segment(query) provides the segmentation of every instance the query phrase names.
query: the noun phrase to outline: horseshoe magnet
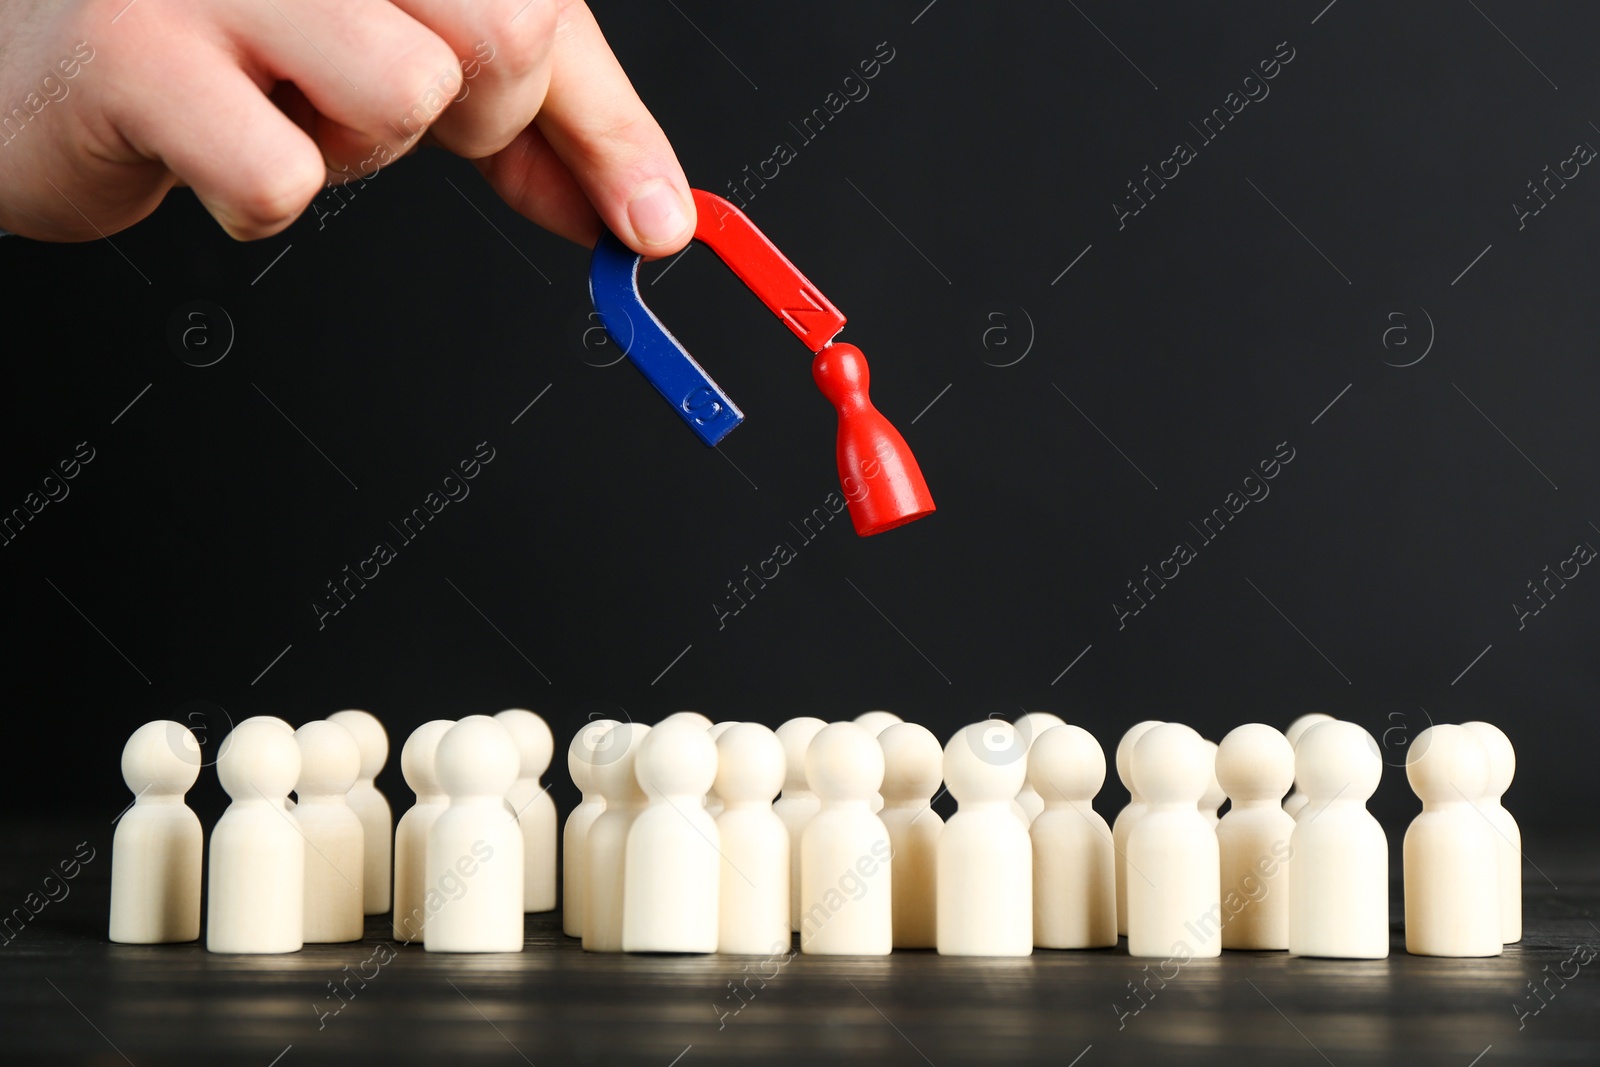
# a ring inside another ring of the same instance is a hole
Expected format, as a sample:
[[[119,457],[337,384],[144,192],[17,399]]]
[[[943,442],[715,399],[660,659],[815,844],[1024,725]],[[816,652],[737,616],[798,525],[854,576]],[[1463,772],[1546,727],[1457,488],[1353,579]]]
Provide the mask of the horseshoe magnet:
[[[707,245],[813,354],[813,378],[839,415],[836,455],[842,488],[858,535],[869,536],[922,517],[936,509],[918,464],[902,436],[873,405],[868,392],[870,377],[865,357],[854,345],[833,343],[847,319],[738,208],[719,196],[693,189],[698,218],[694,238]],[[606,330],[625,355],[704,443],[713,447],[743,421],[745,415],[645,304],[637,282],[641,257],[606,230],[595,247],[590,266],[590,296]]]

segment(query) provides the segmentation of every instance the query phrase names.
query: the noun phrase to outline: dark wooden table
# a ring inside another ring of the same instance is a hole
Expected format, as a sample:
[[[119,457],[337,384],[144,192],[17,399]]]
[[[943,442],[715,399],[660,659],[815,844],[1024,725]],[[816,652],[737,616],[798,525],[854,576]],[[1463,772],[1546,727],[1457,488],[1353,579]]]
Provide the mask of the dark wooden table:
[[[110,829],[103,823],[10,824],[0,887],[6,909],[56,896],[0,948],[0,1063],[304,1065],[314,1063],[630,1064],[693,1067],[711,1062],[913,1064],[1050,1063],[1059,1067],[1174,1063],[1482,1065],[1600,1063],[1600,960],[1585,964],[1600,947],[1595,908],[1600,891],[1600,844],[1543,843],[1526,847],[1526,938],[1497,959],[1467,960],[1416,958],[1404,953],[1396,863],[1392,955],[1385,961],[1327,961],[1238,952],[1157,972],[1161,961],[1131,959],[1123,948],[1088,952],[1041,951],[1022,960],[947,959],[930,952],[900,952],[879,960],[797,956],[769,964],[745,958],[589,955],[560,933],[559,913],[528,917],[526,951],[516,955],[450,956],[387,946],[387,921],[369,919],[365,941],[266,957],[210,956],[199,943],[148,947],[111,945],[105,937],[110,867]],[[97,852],[72,882],[43,882],[82,840]]]

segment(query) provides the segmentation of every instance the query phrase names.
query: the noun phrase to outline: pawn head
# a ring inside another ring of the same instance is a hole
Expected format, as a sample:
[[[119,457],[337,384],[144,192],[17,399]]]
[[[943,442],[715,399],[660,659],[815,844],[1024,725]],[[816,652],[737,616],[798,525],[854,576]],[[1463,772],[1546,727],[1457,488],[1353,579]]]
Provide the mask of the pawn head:
[[[727,803],[752,802],[769,803],[782,788],[786,773],[786,760],[783,744],[772,730],[758,722],[731,723],[716,739],[717,767],[713,790]]]
[[[1016,728],[1030,747],[1043,733],[1054,727],[1066,725],[1063,719],[1053,713],[1036,711],[1023,713],[1015,721]]]
[[[548,770],[553,754],[553,737],[545,720],[534,712],[523,709],[506,709],[493,716],[511,735],[518,751],[520,768],[519,776],[536,780]]]
[[[1322,713],[1313,712],[1302,715],[1295,719],[1284,733],[1292,748],[1297,745],[1300,738],[1310,727],[1322,722],[1333,721],[1333,716]]]
[[[470,715],[460,720],[445,733],[438,743],[435,755],[435,768],[443,791],[453,798],[475,796],[504,796],[516,781],[520,768],[520,762],[514,741],[503,725],[490,716]]]
[[[1215,763],[1216,778],[1227,797],[1236,803],[1259,800],[1280,800],[1293,785],[1295,766],[1295,751],[1284,734],[1269,725],[1250,723],[1235,728],[1226,735],[1218,747]]]
[[[159,796],[183,796],[197,779],[202,760],[200,747],[195,736],[186,726],[172,720],[158,720],[143,725],[130,736],[123,750],[121,761],[122,774],[129,789],[138,797],[148,794]]]
[[[315,720],[300,727],[294,735],[301,752],[301,771],[295,787],[299,796],[345,794],[354,785],[362,769],[362,755],[356,739],[346,727],[331,720]]]
[[[284,800],[295,786],[301,772],[301,754],[294,732],[285,730],[277,723],[259,720],[242,722],[229,733],[220,747],[217,763],[218,779],[225,790],[233,800]]]
[[[705,796],[715,782],[718,766],[718,750],[708,731],[686,722],[656,726],[641,742],[635,760],[635,775],[648,796],[679,795]]]
[[[1147,802],[1198,804],[1212,779],[1214,761],[1206,742],[1196,731],[1182,723],[1161,723],[1143,734],[1134,747],[1130,761],[1130,770],[1139,793]]]
[[[1464,728],[1473,733],[1485,747],[1489,763],[1485,796],[1496,800],[1509,789],[1515,773],[1516,761],[1514,747],[1505,733],[1499,727],[1487,722],[1476,721],[1463,724]]]
[[[417,796],[442,794],[443,789],[438,777],[436,765],[437,748],[442,738],[456,723],[452,720],[441,719],[426,722],[414,730],[403,745],[401,756],[401,771],[407,784]]]
[[[873,735],[877,736],[888,727],[904,721],[898,714],[884,710],[870,710],[859,715],[855,718],[854,722]]]
[[[709,730],[714,724],[710,718],[701,713],[693,711],[680,711],[667,715],[655,725],[659,727],[683,723],[689,724],[703,730]]]
[[[901,722],[890,725],[877,735],[876,739],[883,753],[885,770],[879,793],[887,800],[928,800],[937,790],[943,777],[943,751],[935,735],[920,724]]]
[[[853,722],[838,722],[826,725],[817,732],[807,748],[804,762],[806,777],[811,789],[824,801],[870,800],[880,789],[884,774],[884,755],[875,737]]]
[[[591,763],[590,776],[592,787],[602,795],[609,805],[627,802],[639,803],[647,799],[635,775],[635,760],[642,742],[653,730],[648,724],[625,721],[611,726],[597,741],[595,751],[604,754],[604,760]]]
[[[1381,779],[1383,762],[1377,743],[1367,731],[1356,723],[1331,719],[1311,724],[1294,746],[1296,782],[1311,800],[1331,801],[1335,799],[1365,801],[1375,792]]]
[[[712,740],[716,741],[720,740],[721,736],[734,726],[740,724],[736,721],[730,720],[715,722],[707,731]]]
[[[293,735],[296,729],[286,720],[278,716],[266,715],[249,716],[238,724],[242,726],[246,723],[263,722],[272,724],[282,729],[285,733]]]
[[[1028,754],[1028,781],[1047,803],[1060,800],[1075,801],[1092,800],[1104,783],[1106,772],[1106,760],[1099,742],[1087,731],[1075,725],[1064,724],[1044,730],[1034,741]]]
[[[786,762],[786,775],[783,788],[785,792],[809,790],[806,767],[806,753],[813,739],[828,724],[821,719],[807,716],[790,719],[779,726],[775,732],[784,749]]]
[[[1473,732],[1462,726],[1450,724],[1435,724],[1422,732],[1408,749],[1406,771],[1412,790],[1426,804],[1443,804],[1455,802],[1476,802],[1485,792],[1489,777],[1489,755],[1485,746]]]
[[[358,746],[360,754],[359,778],[374,779],[386,762],[388,754],[388,740],[386,731],[377,717],[368,712],[360,710],[342,710],[328,716],[328,721],[336,722],[345,727],[353,736]]]
[[[945,747],[943,762],[944,779],[949,791],[959,804],[1010,802],[1024,785],[1027,772],[1027,743],[1011,723],[998,719],[987,719],[961,728]]]
[[[1132,798],[1139,799],[1139,792],[1135,785],[1131,770],[1131,759],[1134,748],[1141,737],[1153,727],[1163,724],[1158,720],[1147,720],[1137,723],[1128,729],[1118,743],[1115,755],[1115,765],[1119,779]]]
[[[620,751],[613,751],[607,739],[610,729],[618,724],[618,720],[608,719],[595,719],[587,722],[577,731],[569,745],[568,768],[571,779],[581,792],[588,793],[594,789],[593,770],[598,763],[612,761]]]

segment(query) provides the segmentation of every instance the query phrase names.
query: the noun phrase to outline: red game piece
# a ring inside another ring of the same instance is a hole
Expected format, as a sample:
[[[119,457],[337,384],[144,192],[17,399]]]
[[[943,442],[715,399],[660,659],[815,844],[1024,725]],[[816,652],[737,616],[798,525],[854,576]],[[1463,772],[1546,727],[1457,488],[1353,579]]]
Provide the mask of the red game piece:
[[[813,375],[817,385],[838,412],[837,459],[840,477],[854,526],[860,536],[869,536],[918,519],[936,510],[917,461],[898,430],[874,407],[869,395],[870,373],[864,354],[854,344],[838,343],[822,348],[813,361]]]

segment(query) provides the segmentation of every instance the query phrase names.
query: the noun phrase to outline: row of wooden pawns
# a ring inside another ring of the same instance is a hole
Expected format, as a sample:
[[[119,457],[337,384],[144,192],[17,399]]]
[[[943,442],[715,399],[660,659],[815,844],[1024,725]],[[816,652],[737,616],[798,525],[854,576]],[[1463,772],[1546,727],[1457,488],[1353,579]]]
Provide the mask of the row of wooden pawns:
[[[1105,755],[1092,734],[1043,711],[962,727],[943,748],[926,728],[878,710],[846,723],[794,718],[776,729],[679,712],[656,724],[591,720],[572,738],[567,766],[584,797],[564,825],[564,932],[595,952],[786,954],[797,931],[801,953],[879,955],[897,948],[934,948],[945,955],[1020,956],[1041,949],[1113,948],[1125,934],[1130,955],[1184,960],[1241,948],[1340,958],[1384,958],[1389,952],[1387,837],[1364,805],[1379,784],[1383,764],[1374,738],[1358,724],[1312,713],[1282,732],[1258,722],[1237,727],[1216,745],[1181,723],[1139,722],[1118,743],[1115,768],[1132,798],[1110,829],[1091,804],[1105,780]],[[541,780],[554,752],[550,729],[536,713],[513,710],[422,724],[403,746],[402,771],[415,799],[392,833],[390,807],[372,782],[388,756],[387,733],[371,713],[349,710],[299,728],[268,715],[240,722],[219,748],[218,777],[233,800],[211,836],[206,945],[213,952],[273,953],[362,938],[365,915],[393,913],[393,938],[443,952],[521,951],[524,913],[556,908],[556,810]],[[1520,831],[1499,800],[1514,776],[1515,752],[1502,730],[1483,722],[1429,727],[1410,744],[1406,775],[1423,804],[1403,843],[1406,950],[1436,956],[1490,956],[1521,937]],[[202,751],[187,727],[162,719],[137,729],[123,750],[122,775],[137,798],[114,835],[110,940],[127,943],[187,942],[199,938],[203,831],[182,797],[198,778]],[[942,781],[960,807],[947,824],[930,807]]]

